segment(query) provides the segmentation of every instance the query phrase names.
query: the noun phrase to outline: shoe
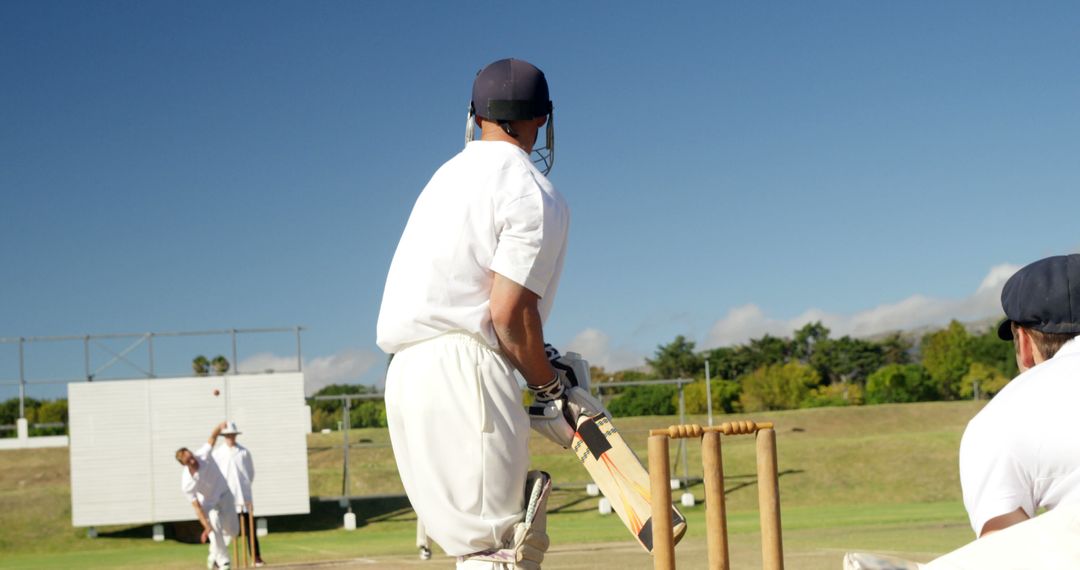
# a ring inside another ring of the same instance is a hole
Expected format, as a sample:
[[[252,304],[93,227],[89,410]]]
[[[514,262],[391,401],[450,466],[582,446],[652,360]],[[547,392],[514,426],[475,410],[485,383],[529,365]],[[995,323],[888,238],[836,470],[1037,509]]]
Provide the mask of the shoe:
[[[425,547],[420,547],[419,552],[419,560],[430,560],[432,557],[432,553],[430,549]]]
[[[255,562],[255,566],[257,567],[261,567],[265,566],[265,565],[264,561],[260,558],[256,558]]]

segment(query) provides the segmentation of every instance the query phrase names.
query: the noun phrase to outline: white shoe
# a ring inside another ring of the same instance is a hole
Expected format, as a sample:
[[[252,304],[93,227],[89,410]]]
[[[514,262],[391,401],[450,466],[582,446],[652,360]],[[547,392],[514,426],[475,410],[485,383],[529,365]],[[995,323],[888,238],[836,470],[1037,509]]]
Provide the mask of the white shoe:
[[[432,557],[432,552],[429,548],[425,547],[420,547],[419,552],[419,560],[430,560]]]

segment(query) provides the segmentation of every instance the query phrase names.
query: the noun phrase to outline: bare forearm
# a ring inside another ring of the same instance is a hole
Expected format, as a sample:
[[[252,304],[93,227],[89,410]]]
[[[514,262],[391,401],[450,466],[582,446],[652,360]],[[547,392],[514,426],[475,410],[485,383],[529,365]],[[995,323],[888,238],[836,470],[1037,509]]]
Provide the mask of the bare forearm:
[[[545,384],[555,375],[545,355],[542,330],[539,323],[539,315],[530,315],[526,312],[515,319],[511,320],[500,327],[496,327],[496,334],[499,340],[500,347],[504,354],[521,374],[529,384],[537,386]]]
[[[212,449],[216,442],[217,439],[220,435],[220,433],[224,428],[226,424],[223,422],[216,426],[208,439],[208,442]]]
[[[541,317],[537,306],[538,297],[526,289],[500,275],[496,274],[492,293],[491,312],[494,329],[503,353],[530,385],[540,386],[551,381],[555,374],[548,361],[545,352]]]
[[[193,501],[192,504],[195,511],[198,519],[204,529],[210,529],[211,526],[201,506],[197,501]]]

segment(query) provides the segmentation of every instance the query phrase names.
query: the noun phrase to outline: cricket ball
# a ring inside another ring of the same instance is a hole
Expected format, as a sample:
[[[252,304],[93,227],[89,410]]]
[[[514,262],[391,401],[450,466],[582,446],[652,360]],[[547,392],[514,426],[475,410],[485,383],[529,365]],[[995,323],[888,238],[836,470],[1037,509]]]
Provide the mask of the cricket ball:
[[[213,391],[213,395],[215,396],[219,396],[220,395],[220,391],[218,389],[214,389]]]

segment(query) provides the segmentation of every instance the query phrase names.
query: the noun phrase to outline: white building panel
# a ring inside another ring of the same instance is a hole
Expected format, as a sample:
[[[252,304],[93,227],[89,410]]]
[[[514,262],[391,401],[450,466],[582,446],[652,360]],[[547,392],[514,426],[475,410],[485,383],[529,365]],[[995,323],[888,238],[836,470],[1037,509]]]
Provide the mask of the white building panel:
[[[152,510],[151,473],[149,460],[151,435],[149,431],[148,381],[69,384],[69,431],[71,443],[69,448],[72,498],[72,519],[75,526],[119,524],[150,519]]]
[[[253,489],[256,516],[309,513],[306,434],[310,429],[303,394],[303,375],[298,373],[101,382],[69,384],[69,403],[72,469],[72,508],[74,525],[137,524],[195,519],[192,508],[180,491],[181,467],[175,460],[175,451],[182,446],[194,450],[206,442],[214,426],[225,420],[235,421],[242,432],[237,441],[252,452],[256,473]]]

